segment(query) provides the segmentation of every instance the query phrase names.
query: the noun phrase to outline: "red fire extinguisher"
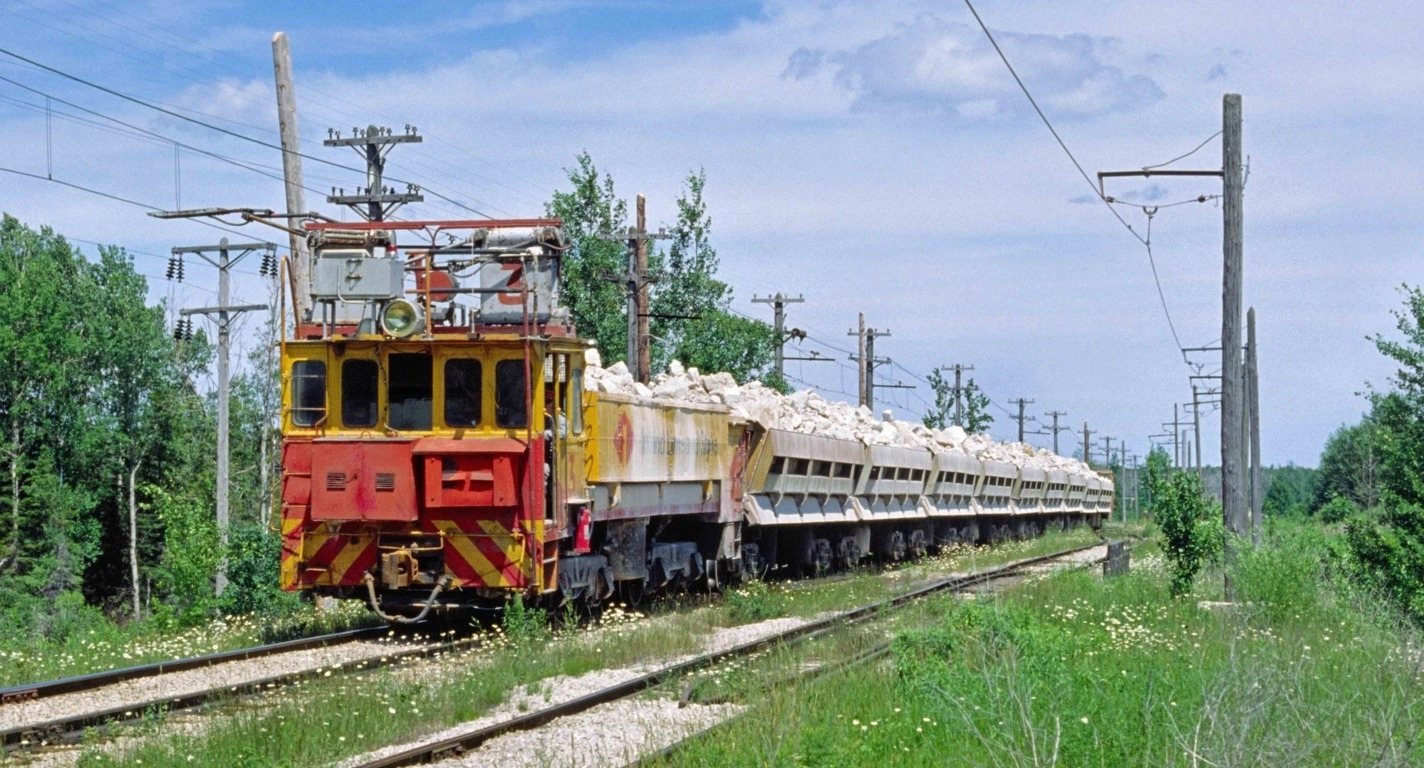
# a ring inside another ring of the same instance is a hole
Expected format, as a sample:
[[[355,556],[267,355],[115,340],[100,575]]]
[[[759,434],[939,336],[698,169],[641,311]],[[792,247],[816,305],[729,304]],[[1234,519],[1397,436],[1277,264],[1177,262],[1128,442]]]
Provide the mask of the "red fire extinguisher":
[[[587,506],[582,506],[577,509],[574,548],[575,554],[587,554],[591,549],[592,525],[591,514]]]

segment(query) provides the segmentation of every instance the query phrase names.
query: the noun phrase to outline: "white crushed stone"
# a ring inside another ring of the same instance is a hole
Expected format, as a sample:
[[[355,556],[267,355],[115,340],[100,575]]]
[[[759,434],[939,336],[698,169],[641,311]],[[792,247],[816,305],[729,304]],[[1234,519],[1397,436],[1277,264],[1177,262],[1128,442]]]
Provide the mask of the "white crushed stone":
[[[340,762],[337,768],[347,768],[420,746],[440,741],[477,729],[514,719],[528,713],[594,693],[603,689],[688,660],[704,653],[722,651],[809,623],[812,619],[782,617],[745,625],[718,628],[709,634],[698,652],[672,658],[650,661],[626,667],[590,671],[577,677],[556,676],[515,688],[507,700],[493,708],[484,716],[431,734],[414,742],[389,746]],[[544,734],[561,720],[527,734]],[[651,751],[662,746],[650,746]],[[441,765],[460,765],[456,762]]]
[[[357,641],[334,646],[297,651],[254,659],[234,661],[210,667],[129,680],[99,689],[49,697],[0,707],[0,730],[10,730],[59,719],[162,699],[197,693],[217,688],[243,685],[283,673],[322,670],[341,664],[379,658],[397,652],[419,648],[418,644],[403,642]]]
[[[1019,442],[998,442],[986,434],[970,435],[957,426],[936,430],[914,423],[878,417],[868,408],[827,400],[811,390],[800,390],[785,396],[755,381],[739,385],[730,373],[701,374],[697,368],[685,368],[677,361],[671,361],[667,372],[656,375],[650,387],[635,381],[625,362],[616,362],[604,369],[596,352],[590,350],[584,380],[589,391],[680,403],[726,406],[732,416],[753,421],[768,429],[780,429],[858,442],[868,445],[889,445],[924,449],[936,452],[957,452],[976,458],[1050,470],[1060,470],[1080,478],[1096,477],[1095,473],[1081,461]]]
[[[556,720],[538,731],[515,732],[495,739],[458,759],[436,764],[450,768],[461,766],[477,768],[516,766],[571,768],[616,768],[630,764],[640,757],[665,748],[741,713],[746,707],[732,704],[692,705],[679,708],[678,702],[665,699],[627,699],[598,706],[588,711]]]
[[[1055,560],[1026,567],[1023,572],[1027,574],[1047,574],[1104,559],[1107,555],[1107,545],[1100,545],[1061,557]]]

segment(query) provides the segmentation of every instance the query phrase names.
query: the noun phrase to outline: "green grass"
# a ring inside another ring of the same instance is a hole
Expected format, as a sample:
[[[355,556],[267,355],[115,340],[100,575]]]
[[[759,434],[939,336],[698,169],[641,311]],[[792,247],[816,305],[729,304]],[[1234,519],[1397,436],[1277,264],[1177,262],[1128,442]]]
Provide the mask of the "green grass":
[[[1104,581],[1091,570],[1065,573],[972,601],[943,600],[920,614],[925,623],[897,633],[892,658],[803,685],[782,685],[761,696],[747,717],[695,740],[661,763],[669,766],[1020,765],[1416,765],[1424,763],[1424,690],[1419,637],[1371,599],[1331,577],[1322,566],[1332,545],[1316,528],[1276,530],[1262,549],[1244,557],[1234,576],[1242,603],[1227,609],[1198,607],[1199,599],[1220,599],[1221,573],[1202,577],[1197,595],[1170,600],[1160,557],[1135,550],[1133,574]]]

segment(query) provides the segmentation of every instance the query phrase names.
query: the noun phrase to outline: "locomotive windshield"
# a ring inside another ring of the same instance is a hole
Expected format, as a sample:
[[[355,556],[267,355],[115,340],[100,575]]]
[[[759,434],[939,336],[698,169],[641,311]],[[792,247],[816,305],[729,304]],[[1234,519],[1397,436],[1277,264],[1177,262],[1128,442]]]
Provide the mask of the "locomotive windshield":
[[[481,417],[482,385],[482,366],[480,360],[468,359],[450,359],[444,365],[444,420],[448,427],[477,427]]]
[[[341,373],[341,404],[342,424],[347,427],[374,427],[377,421],[378,365],[374,360],[360,359],[350,359],[343,363]]]
[[[498,426],[508,428],[523,428],[528,426],[525,364],[523,360],[510,359],[497,362],[495,373],[495,390],[496,421]]]
[[[326,365],[324,361],[308,360],[299,360],[292,365],[292,421],[295,426],[309,427],[315,425],[324,418],[326,411]]]
[[[394,430],[430,430],[432,423],[433,374],[431,355],[420,353],[405,353],[388,355],[388,426]]]

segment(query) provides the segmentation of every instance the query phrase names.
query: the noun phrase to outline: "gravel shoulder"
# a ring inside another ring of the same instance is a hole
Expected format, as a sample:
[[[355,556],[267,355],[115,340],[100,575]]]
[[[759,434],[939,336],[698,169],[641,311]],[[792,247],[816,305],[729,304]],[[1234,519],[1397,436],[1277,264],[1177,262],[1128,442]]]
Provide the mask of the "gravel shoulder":
[[[349,768],[371,760],[450,738],[469,731],[501,723],[535,710],[566,702],[690,659],[705,653],[721,651],[803,625],[814,619],[777,618],[761,622],[717,629],[711,633],[697,652],[673,657],[646,661],[635,665],[594,671],[575,677],[552,677],[516,688],[507,700],[489,711],[485,716],[431,734],[417,741],[388,746],[342,762],[339,768]],[[653,715],[664,708],[653,699],[642,699],[627,703],[638,712],[640,721],[648,725],[648,736],[639,738],[633,730],[613,737],[627,739],[626,744],[647,744],[640,752],[659,749],[717,721],[706,717],[726,718],[733,715],[729,707],[712,708],[704,706],[688,707],[693,711],[667,722],[686,722],[688,731],[678,731],[670,726],[665,729],[676,732],[664,734],[656,732],[662,727]],[[549,744],[566,744],[571,733],[582,733],[585,738],[595,738],[590,731],[558,731],[558,737],[549,728],[562,727],[575,718],[562,718],[543,728],[494,740],[480,749],[467,753],[466,757],[483,754],[490,746],[508,739],[527,736],[536,740],[563,739]],[[467,762],[463,759],[439,764],[447,766],[496,764]],[[667,736],[666,743],[654,747],[653,740]],[[702,710],[703,719],[699,719],[697,710]],[[535,760],[531,765],[548,764]],[[590,721],[586,724],[591,728],[596,721]],[[676,702],[670,702],[671,708],[676,709]]]
[[[397,652],[419,648],[418,643],[383,641],[357,641],[329,647],[304,650],[274,656],[236,661],[209,667],[125,681],[103,688],[6,705],[0,709],[0,730],[13,730],[57,719],[77,716],[151,701],[198,693],[216,688],[243,685],[288,672],[317,671],[337,665],[382,657]]]

